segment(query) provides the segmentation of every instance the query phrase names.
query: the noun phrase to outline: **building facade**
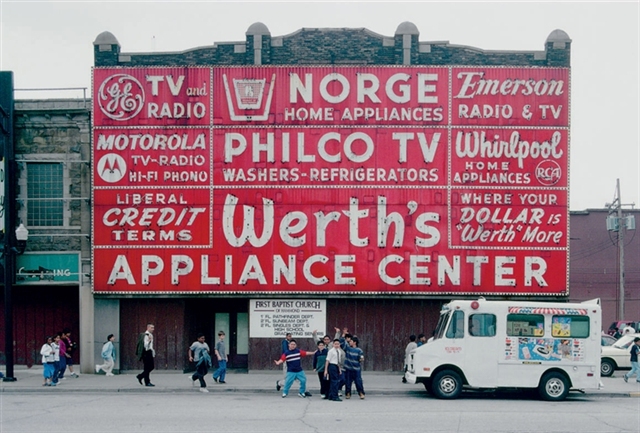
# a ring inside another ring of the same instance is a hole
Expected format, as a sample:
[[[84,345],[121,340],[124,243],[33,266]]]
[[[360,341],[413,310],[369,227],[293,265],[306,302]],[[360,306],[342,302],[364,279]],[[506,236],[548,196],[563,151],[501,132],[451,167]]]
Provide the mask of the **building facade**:
[[[486,290],[472,283],[462,290],[408,290],[394,290],[394,280],[356,290],[316,289],[307,281],[300,290],[278,287],[272,274],[258,290],[262,276],[258,264],[245,265],[246,286],[236,274],[226,285],[224,275],[213,272],[179,285],[189,265],[189,252],[165,231],[166,251],[182,251],[172,274],[167,272],[166,281],[159,281],[160,267],[170,267],[162,252],[140,245],[140,239],[153,236],[148,226],[137,234],[109,228],[125,226],[133,221],[111,218],[145,209],[145,193],[158,200],[158,187],[110,187],[128,179],[113,179],[119,159],[106,150],[124,136],[151,135],[160,130],[192,136],[201,128],[214,149],[223,148],[221,133],[249,137],[244,131],[219,129],[215,112],[204,125],[179,123],[175,103],[163,117],[163,105],[153,112],[147,106],[147,121],[119,126],[105,117],[97,95],[113,70],[138,79],[150,95],[164,84],[177,91],[180,73],[187,71],[186,85],[214,76],[218,67],[230,66],[225,71],[236,78],[254,80],[249,71],[266,70],[274,76],[299,72],[301,88],[305,75],[324,68],[342,75],[365,70],[373,75],[392,67],[409,74],[421,67],[445,81],[458,65],[494,67],[516,74],[524,70],[569,70],[571,41],[563,31],[553,31],[539,52],[488,51],[441,42],[420,42],[418,29],[411,23],[401,23],[393,37],[378,35],[365,29],[304,29],[287,36],[272,37],[265,25],[257,23],[248,28],[245,41],[221,43],[177,53],[123,53],[116,37],[105,31],[95,41],[94,97],[92,101],[19,101],[16,105],[16,158],[20,164],[19,217],[31,230],[27,255],[76,254],[78,265],[48,276],[48,270],[17,277],[26,280],[14,291],[16,364],[34,363],[33,349],[53,327],[68,327],[79,330],[82,370],[90,372],[106,334],[117,334],[120,345],[119,370],[139,369],[133,353],[137,336],[148,322],[156,324],[157,369],[188,370],[185,349],[197,332],[204,332],[211,342],[221,328],[229,335],[230,368],[270,369],[278,355],[282,332],[289,320],[295,332],[301,327],[302,347],[312,349],[311,330],[333,334],[335,327],[347,327],[358,336],[366,353],[365,370],[400,370],[408,335],[423,332],[428,335],[436,324],[441,303],[456,298],[482,295],[502,298],[569,299],[604,298],[605,323],[615,311],[615,280],[606,279],[614,263],[607,259],[599,288],[584,282],[584,262],[613,252],[609,247],[575,260],[567,256],[577,250],[574,221],[596,234],[595,222],[601,210],[570,215],[572,231],[569,242],[568,185],[549,189],[559,200],[559,214],[566,213],[562,238],[553,245],[542,246],[537,254],[544,258],[559,253],[566,272],[560,272],[555,292],[527,288],[527,275],[518,276],[519,289]],[[308,126],[313,121],[302,111],[290,114],[291,126],[276,116],[261,123],[252,113],[252,131],[273,128],[275,137],[293,126]],[[627,312],[637,303],[637,242],[631,241],[627,275],[634,275],[627,283]],[[205,87],[191,86],[193,109],[200,95],[208,102],[225,92],[213,79]],[[208,263],[230,255],[233,261],[259,255],[246,246],[238,257],[205,243]],[[122,153],[125,165],[133,160],[141,164],[163,155]],[[362,254],[368,264],[362,277],[368,283],[367,273],[376,274],[377,252]],[[34,195],[33,190],[47,179],[58,185],[45,196]],[[317,192],[283,197],[285,201],[310,204]],[[295,219],[290,219],[284,239],[299,240]],[[452,196],[438,204],[435,194],[415,203],[448,206]],[[189,200],[193,191],[170,184],[162,194],[178,190]],[[224,164],[213,150],[209,163],[212,173]],[[343,239],[347,245],[348,232],[328,233],[329,243]],[[346,252],[338,248],[325,254],[331,264]],[[224,211],[211,205],[209,221],[218,221]],[[206,226],[197,228],[201,232],[211,231],[216,239],[231,236]],[[196,146],[182,156],[209,158],[207,150],[199,155]],[[345,128],[363,134],[369,131],[354,121]],[[286,279],[287,255],[280,256],[281,279]],[[562,124],[547,126],[564,132],[569,130],[568,113]],[[226,197],[211,187],[212,202],[224,202]],[[304,262],[312,253],[304,249],[291,260]],[[54,268],[50,263],[43,266],[31,261],[25,270]],[[346,188],[347,194],[333,193],[341,201],[357,195]],[[128,176],[149,176],[150,171],[141,168]],[[131,265],[143,255],[147,268]],[[242,232],[238,217],[228,225]],[[32,313],[39,308],[44,312],[45,322]],[[443,276],[454,286],[455,272]],[[329,98],[338,94],[335,88],[326,87]],[[446,129],[422,117],[427,126]],[[248,200],[246,193],[236,188],[238,198]],[[306,319],[299,317],[306,305],[310,309]],[[378,129],[394,129],[392,120]],[[456,215],[452,206],[440,213]],[[180,206],[167,206],[167,216]],[[508,269],[499,279],[510,281]],[[436,263],[439,254],[435,251],[429,258]],[[258,205],[258,222],[265,218]],[[355,272],[342,269],[346,279]],[[229,151],[240,144],[229,141]],[[332,125],[314,125],[317,131]],[[188,203],[184,208],[194,209],[197,203]],[[162,117],[153,124],[152,113]],[[374,77],[362,87],[371,88]],[[409,125],[417,132],[420,122]],[[410,216],[404,221],[407,228],[412,222]],[[443,191],[455,189],[443,184]],[[301,69],[286,69],[299,64]]]

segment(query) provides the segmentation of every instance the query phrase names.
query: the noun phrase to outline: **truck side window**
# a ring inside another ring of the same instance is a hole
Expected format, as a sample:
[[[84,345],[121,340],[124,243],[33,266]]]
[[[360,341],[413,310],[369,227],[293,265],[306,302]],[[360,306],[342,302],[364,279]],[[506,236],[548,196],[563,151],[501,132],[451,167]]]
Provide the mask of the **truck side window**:
[[[588,316],[553,315],[552,320],[552,337],[562,337],[583,338],[587,338],[589,335],[590,329]]]
[[[469,333],[471,336],[486,337],[492,337],[496,335],[496,316],[492,314],[472,314],[469,318]]]
[[[452,315],[450,323],[446,333],[446,337],[451,339],[460,338],[464,338],[464,313],[461,311],[454,311]]]
[[[544,316],[537,314],[507,314],[507,336],[543,337],[545,333],[544,326]]]

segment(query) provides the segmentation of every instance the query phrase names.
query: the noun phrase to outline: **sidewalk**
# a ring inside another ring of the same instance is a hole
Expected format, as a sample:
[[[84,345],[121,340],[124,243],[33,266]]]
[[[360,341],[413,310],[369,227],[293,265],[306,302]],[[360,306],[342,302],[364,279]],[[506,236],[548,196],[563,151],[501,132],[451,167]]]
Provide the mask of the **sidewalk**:
[[[42,366],[35,366],[30,369],[18,365],[14,371],[17,382],[0,382],[0,392],[152,392],[169,392],[174,393],[197,392],[198,387],[191,384],[190,375],[179,372],[155,371],[150,374],[155,387],[145,387],[140,385],[136,378],[137,371],[108,377],[103,374],[81,374],[79,378],[69,377],[61,381],[57,387],[42,387]],[[273,371],[252,371],[245,373],[228,372],[225,384],[216,384],[208,373],[206,380],[210,392],[269,393],[276,393],[275,381],[282,378],[281,370]],[[420,395],[426,393],[422,385],[405,384],[401,382],[401,372],[363,372],[363,381],[367,395]],[[612,378],[602,378],[604,389],[587,391],[585,395],[601,397],[640,397],[640,385],[633,379],[626,383],[622,379],[623,372],[616,372]],[[312,372],[307,372],[307,388],[315,396],[319,396],[319,387],[317,376]],[[298,384],[294,383],[293,390],[297,390]]]

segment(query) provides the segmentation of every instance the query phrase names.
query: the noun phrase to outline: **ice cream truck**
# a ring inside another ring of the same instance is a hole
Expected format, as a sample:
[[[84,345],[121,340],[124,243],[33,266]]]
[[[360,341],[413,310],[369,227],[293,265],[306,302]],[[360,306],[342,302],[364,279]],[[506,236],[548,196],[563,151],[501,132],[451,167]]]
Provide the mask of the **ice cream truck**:
[[[600,385],[601,308],[599,299],[576,303],[509,301],[494,301],[481,298],[475,300],[455,300],[443,306],[433,337],[408,355],[405,377],[409,383],[422,383],[436,398],[451,399],[459,397],[463,388],[485,390],[504,388],[537,389],[542,399],[553,401],[564,401],[570,389],[598,389]]]

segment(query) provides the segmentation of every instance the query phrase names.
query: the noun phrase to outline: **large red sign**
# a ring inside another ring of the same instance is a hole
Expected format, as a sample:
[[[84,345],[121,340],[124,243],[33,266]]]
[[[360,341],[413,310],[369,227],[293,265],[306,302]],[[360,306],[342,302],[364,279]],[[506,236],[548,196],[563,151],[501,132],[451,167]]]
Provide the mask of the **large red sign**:
[[[416,67],[166,67],[148,68],[95,68],[94,73],[93,221],[94,291],[101,293],[281,293],[416,294],[567,294],[569,115],[569,70],[560,68]]]

